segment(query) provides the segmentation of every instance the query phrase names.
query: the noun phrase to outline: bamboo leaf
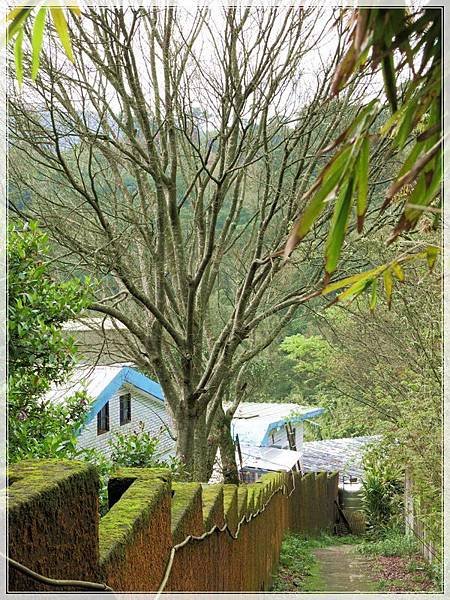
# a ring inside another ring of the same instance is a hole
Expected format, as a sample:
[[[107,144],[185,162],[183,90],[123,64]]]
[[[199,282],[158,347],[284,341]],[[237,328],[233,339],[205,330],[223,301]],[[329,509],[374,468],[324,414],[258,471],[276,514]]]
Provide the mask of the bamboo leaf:
[[[23,9],[23,7],[16,7],[18,8],[11,9],[11,10],[7,15],[6,20],[9,21],[15,19]]]
[[[386,56],[382,59],[382,70],[383,74],[384,84],[386,95],[390,104],[392,113],[396,112],[398,107],[397,102],[396,82],[394,61],[392,52],[388,52]]]
[[[412,148],[408,156],[404,162],[399,172],[397,178],[401,177],[407,172],[408,172],[416,161],[419,155],[424,148],[424,142],[417,141]]]
[[[23,83],[23,40],[24,32],[23,28],[19,30],[16,38],[14,46],[14,54],[16,73],[16,77],[20,87]]]
[[[74,62],[74,58],[68,25],[66,19],[63,8],[59,8],[51,7],[50,10],[52,17],[58,36],[65,51],[67,56],[71,62]]]
[[[79,6],[76,6],[72,5],[68,7],[71,12],[74,16],[79,17],[81,16],[81,10]]]
[[[390,308],[391,306],[392,292],[393,286],[393,280],[392,273],[390,269],[386,269],[383,273],[383,276],[385,292],[387,300],[388,307]]]
[[[367,197],[369,170],[369,139],[366,135],[362,143],[358,161],[357,170],[358,191],[357,202],[357,227],[358,233],[362,232],[364,221],[364,217],[367,209],[368,195]]]
[[[404,272],[402,268],[397,261],[392,264],[392,271],[395,276],[398,280],[402,282],[405,280],[405,276]]]
[[[352,284],[358,281],[363,279],[365,280],[374,278],[381,274],[388,266],[384,264],[377,267],[366,272],[360,273],[331,283],[324,287],[321,293],[324,295],[342,288]]]
[[[386,208],[394,196],[406,185],[410,183],[415,179],[416,179],[426,166],[435,156],[439,152],[441,145],[441,141],[438,141],[435,145],[418,159],[411,168],[411,169],[402,176],[393,182],[387,192],[385,200],[382,209]]]
[[[357,53],[355,48],[353,44],[352,44],[343,58],[337,67],[332,82],[330,92],[331,92],[331,96],[335,96],[346,82],[353,70],[357,59]]]
[[[395,138],[394,142],[399,148],[403,148],[406,141],[412,130],[413,118],[415,111],[416,107],[416,103],[411,99],[408,103],[408,105],[401,122],[398,128],[398,132]]]
[[[326,279],[335,271],[340,256],[343,243],[345,236],[354,188],[354,182],[353,178],[347,184],[343,186],[335,205],[331,224],[326,243],[326,262],[325,267],[326,275]]]
[[[39,10],[35,19],[32,34],[32,63],[31,76],[33,80],[36,78],[39,69],[40,63],[39,59],[43,41],[44,30],[47,11],[47,7],[44,7]]]
[[[10,41],[15,35],[23,26],[26,20],[30,14],[33,8],[22,8],[16,15],[13,20],[8,27],[7,34],[7,41]]]
[[[315,185],[304,194],[303,199],[309,197],[313,191],[318,190],[306,207],[290,233],[284,252],[285,258],[289,256],[297,245],[311,229],[315,222],[323,211],[326,205],[326,200],[337,186],[345,171],[349,157],[351,153],[351,147],[348,146],[341,150],[338,154],[324,169]]]
[[[342,293],[338,295],[337,300],[338,301],[353,299],[357,296],[364,292],[370,284],[371,280],[364,279],[355,283]]]
[[[350,125],[329,145],[321,150],[321,154],[324,154],[334,149],[352,133],[361,134],[366,129],[367,125],[379,109],[380,103],[376,99],[369,102],[365,107],[360,110]]]

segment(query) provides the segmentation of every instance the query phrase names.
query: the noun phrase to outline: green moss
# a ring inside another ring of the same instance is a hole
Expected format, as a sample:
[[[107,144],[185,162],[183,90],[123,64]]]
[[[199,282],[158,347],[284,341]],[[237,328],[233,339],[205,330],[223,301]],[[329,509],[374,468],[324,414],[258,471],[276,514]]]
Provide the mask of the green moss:
[[[248,497],[248,493],[247,489],[245,485],[240,485],[237,490],[238,500],[238,522],[242,519],[244,515],[247,515]]]
[[[59,494],[79,494],[79,490],[83,487],[97,493],[98,487],[98,475],[94,466],[80,461],[58,460],[45,460],[35,461],[21,461],[13,465],[8,470],[8,479],[10,484],[6,490],[8,501],[8,509],[11,514],[23,505],[41,501],[45,497],[46,503],[56,502]],[[58,494],[54,493],[59,490]]]
[[[198,506],[201,502],[202,488],[201,484],[197,483],[172,483],[172,489],[173,493],[171,508],[171,527],[174,543],[178,543],[180,535],[183,535],[185,523],[191,520]]]
[[[223,486],[224,501],[224,513],[225,521],[229,527],[231,531],[235,532],[237,528],[238,518],[238,485],[228,484]]]
[[[170,471],[165,469],[154,469],[122,468],[115,473],[115,478],[125,478],[136,477],[136,481],[127,489],[120,499],[100,521],[99,532],[100,561],[103,565],[107,561],[115,560],[124,556],[126,548],[132,544],[137,534],[144,529],[152,514],[159,505],[165,495],[171,492]]]
[[[218,524],[216,521],[218,516],[223,515],[223,485],[219,484],[207,485],[203,484],[202,487],[202,498],[203,518],[205,529],[206,531],[212,528],[213,524]]]
[[[279,485],[278,483],[280,479],[278,473],[267,473],[261,477],[260,481],[266,488],[268,492],[268,495],[272,494],[273,492]]]
[[[253,514],[259,510],[263,506],[262,498],[262,494],[263,490],[261,484],[257,483],[247,485],[248,495],[249,510],[249,514]]]
[[[261,506],[265,504],[273,493],[279,486],[278,482],[280,473],[268,473],[263,475],[259,481],[259,482],[263,487],[261,502]]]

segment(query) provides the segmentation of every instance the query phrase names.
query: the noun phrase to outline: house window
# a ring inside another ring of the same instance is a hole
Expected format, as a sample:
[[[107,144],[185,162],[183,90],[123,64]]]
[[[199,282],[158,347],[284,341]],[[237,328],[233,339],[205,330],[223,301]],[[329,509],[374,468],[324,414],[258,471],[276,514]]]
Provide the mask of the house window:
[[[97,435],[99,435],[109,431],[109,401],[103,407],[97,414]]]
[[[120,425],[123,425],[131,421],[131,394],[120,395]]]

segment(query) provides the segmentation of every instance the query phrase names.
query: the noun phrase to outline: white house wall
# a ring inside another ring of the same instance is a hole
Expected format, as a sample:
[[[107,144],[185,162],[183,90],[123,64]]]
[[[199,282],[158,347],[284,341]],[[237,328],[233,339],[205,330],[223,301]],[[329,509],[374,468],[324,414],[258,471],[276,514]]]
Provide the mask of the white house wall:
[[[128,433],[138,429],[140,421],[145,424],[144,431],[149,432],[160,440],[158,450],[162,452],[165,457],[174,454],[175,443],[170,437],[164,424],[170,427],[170,419],[162,402],[154,397],[126,384],[109,400],[109,422],[110,430],[97,436],[97,414],[78,436],[78,447],[83,448],[90,448],[102,451],[105,455],[109,456],[111,452],[109,442],[115,432]],[[119,396],[131,393],[131,421],[124,425],[120,426],[120,403]]]

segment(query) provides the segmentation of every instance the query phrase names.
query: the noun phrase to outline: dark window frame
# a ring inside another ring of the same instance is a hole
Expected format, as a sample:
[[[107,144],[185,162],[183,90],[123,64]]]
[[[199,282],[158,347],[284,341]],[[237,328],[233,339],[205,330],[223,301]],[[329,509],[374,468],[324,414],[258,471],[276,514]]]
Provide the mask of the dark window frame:
[[[100,410],[97,414],[97,435],[100,435],[106,433],[110,430],[109,403],[107,401],[104,406]]]
[[[127,424],[131,422],[131,393],[127,393],[119,396],[120,414],[120,426]]]

